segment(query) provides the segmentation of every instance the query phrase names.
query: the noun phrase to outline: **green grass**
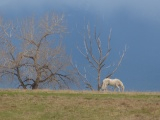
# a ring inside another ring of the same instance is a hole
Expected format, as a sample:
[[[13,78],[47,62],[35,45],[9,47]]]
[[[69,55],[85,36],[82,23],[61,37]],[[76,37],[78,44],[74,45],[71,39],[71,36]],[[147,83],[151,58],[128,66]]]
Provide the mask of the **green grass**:
[[[96,92],[84,91],[61,91],[41,90],[37,90],[33,91],[29,90],[0,90],[0,120],[144,120],[160,120],[160,93],[150,93],[146,92],[142,93],[135,92],[113,93]]]

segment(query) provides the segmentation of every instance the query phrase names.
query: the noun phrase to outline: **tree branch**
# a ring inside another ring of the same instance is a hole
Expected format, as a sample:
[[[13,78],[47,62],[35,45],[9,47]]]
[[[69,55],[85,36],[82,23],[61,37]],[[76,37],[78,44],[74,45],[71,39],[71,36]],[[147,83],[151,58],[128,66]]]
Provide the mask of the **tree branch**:
[[[126,50],[126,45],[125,48],[123,52],[117,65],[115,69],[108,75],[105,77],[107,78],[111,77],[118,69],[123,59],[127,49]]]

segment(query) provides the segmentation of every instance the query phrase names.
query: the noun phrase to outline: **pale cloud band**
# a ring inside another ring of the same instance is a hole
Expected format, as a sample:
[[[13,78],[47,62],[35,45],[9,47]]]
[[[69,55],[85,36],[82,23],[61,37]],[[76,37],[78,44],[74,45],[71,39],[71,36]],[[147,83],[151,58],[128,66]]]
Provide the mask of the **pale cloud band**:
[[[160,6],[160,1],[158,0],[22,0],[7,0],[3,1],[1,0],[0,3],[0,8],[1,12],[5,11],[9,11],[12,12],[15,8],[15,10],[22,9],[40,9],[47,8],[48,6],[53,9],[65,9],[70,8],[84,10],[87,12],[90,12],[102,15],[102,16],[106,15],[108,17],[112,16],[114,14],[119,11],[119,10],[124,9],[129,12],[132,16],[134,16],[138,18],[140,17],[141,18],[148,19],[154,22],[159,22],[160,20],[160,9],[159,4]]]

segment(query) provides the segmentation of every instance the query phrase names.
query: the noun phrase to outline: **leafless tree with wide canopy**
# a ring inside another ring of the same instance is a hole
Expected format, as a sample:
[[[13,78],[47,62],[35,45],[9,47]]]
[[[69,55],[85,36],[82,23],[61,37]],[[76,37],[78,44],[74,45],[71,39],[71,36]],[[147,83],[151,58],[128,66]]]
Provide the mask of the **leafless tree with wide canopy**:
[[[10,81],[15,81],[17,88],[30,89],[46,88],[61,89],[69,89],[73,84],[78,86],[78,81],[74,71],[71,67],[70,61],[70,57],[66,53],[63,47],[62,42],[63,35],[66,31],[66,28],[64,24],[64,15],[58,15],[54,13],[52,14],[47,14],[41,18],[37,18],[33,17],[21,20],[17,20],[17,22],[6,22],[0,17],[0,74],[1,80]]]

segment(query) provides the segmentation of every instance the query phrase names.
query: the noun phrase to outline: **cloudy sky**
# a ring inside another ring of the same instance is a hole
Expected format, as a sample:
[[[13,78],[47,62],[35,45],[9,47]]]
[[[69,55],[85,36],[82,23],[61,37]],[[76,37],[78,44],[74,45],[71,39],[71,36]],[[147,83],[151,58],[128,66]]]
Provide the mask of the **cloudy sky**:
[[[59,13],[64,13],[68,29],[70,34],[66,35],[65,42],[67,51],[72,53],[73,59],[75,63],[86,66],[86,63],[81,62],[84,60],[82,55],[80,55],[76,49],[76,43],[83,44],[82,37],[77,33],[82,30],[86,23],[89,23],[91,27],[97,26],[98,32],[102,33],[101,39],[104,47],[109,33],[109,29],[112,28],[112,36],[111,41],[112,49],[109,61],[112,63],[116,63],[119,59],[119,55],[123,50],[125,45],[127,45],[127,52],[123,61],[119,69],[113,77],[118,78],[122,80],[127,90],[132,91],[160,91],[160,6],[159,8],[160,2],[159,0],[95,0],[0,0],[0,15],[7,19],[15,19],[24,17],[32,15],[42,15],[48,12],[55,11]],[[102,75],[102,79],[105,75],[105,73],[110,70],[107,69]]]

